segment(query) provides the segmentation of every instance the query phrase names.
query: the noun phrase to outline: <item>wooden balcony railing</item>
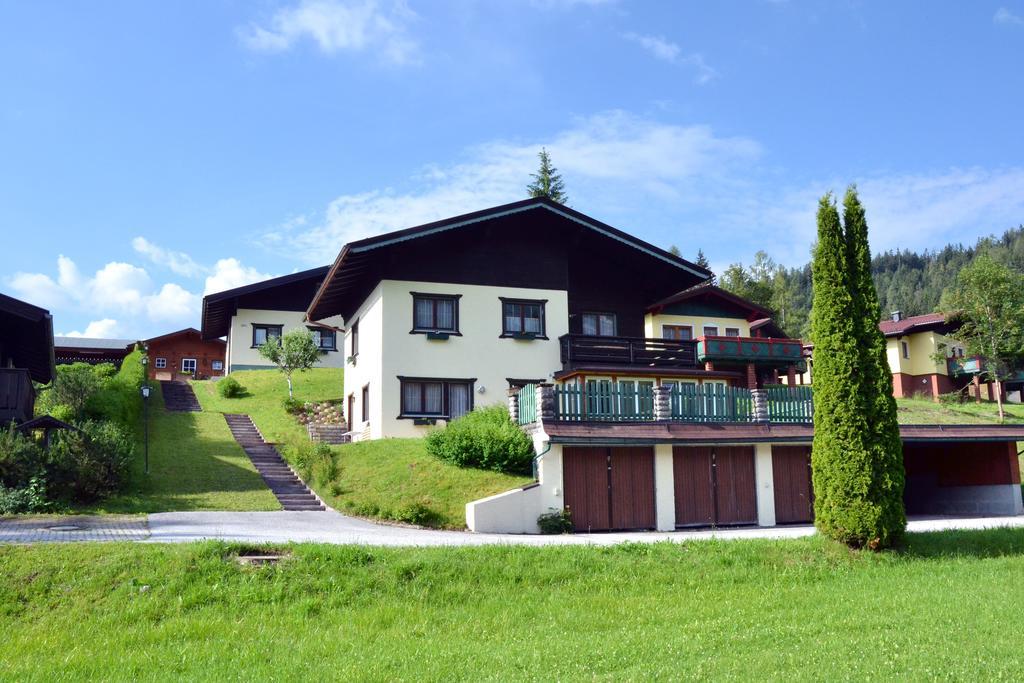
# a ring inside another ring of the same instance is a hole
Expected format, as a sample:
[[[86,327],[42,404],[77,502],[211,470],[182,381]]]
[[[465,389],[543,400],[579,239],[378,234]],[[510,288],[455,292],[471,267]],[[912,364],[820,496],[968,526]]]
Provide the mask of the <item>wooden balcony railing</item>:
[[[698,339],[697,357],[701,361],[729,361],[766,364],[771,365],[803,365],[802,344],[800,339],[708,336]]]
[[[0,372],[0,426],[6,426],[12,421],[19,423],[32,419],[34,406],[35,392],[28,369],[13,368],[2,368]]]
[[[573,364],[591,364],[629,366],[637,365],[651,367],[697,367],[697,342],[692,340],[670,340],[664,339],[581,335],[575,334],[567,334],[559,338],[561,350],[561,362],[567,367]]]

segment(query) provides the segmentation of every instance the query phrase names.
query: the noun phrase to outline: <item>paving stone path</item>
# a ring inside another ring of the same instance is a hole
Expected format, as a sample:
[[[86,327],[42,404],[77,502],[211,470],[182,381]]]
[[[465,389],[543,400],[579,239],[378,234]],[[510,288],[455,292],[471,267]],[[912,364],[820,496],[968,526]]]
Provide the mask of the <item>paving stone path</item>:
[[[234,437],[249,457],[268,486],[275,495],[285,511],[322,511],[326,509],[323,504],[288,465],[274,446],[266,442],[248,415],[226,414],[225,418]]]
[[[190,384],[186,382],[165,380],[160,382],[163,397],[166,410],[173,412],[201,412],[202,408],[198,401]]]
[[[68,516],[46,515],[33,515],[0,518],[0,543],[74,542],[97,541],[139,541],[149,539],[150,533],[147,518],[143,516],[113,515],[84,515]]]

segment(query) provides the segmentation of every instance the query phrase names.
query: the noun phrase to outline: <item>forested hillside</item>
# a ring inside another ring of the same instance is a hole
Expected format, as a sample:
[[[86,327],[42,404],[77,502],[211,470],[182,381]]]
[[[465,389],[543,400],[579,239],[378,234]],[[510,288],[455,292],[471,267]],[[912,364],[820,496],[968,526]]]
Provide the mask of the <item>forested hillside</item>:
[[[1007,231],[1000,237],[983,237],[973,246],[949,245],[938,251],[915,252],[907,250],[889,251],[875,256],[872,261],[872,272],[884,314],[899,309],[907,316],[939,311],[943,293],[954,283],[959,270],[982,251],[988,251],[995,259],[1008,265],[1019,272],[1024,272],[1024,225]],[[809,339],[809,316],[812,298],[810,264],[795,268],[779,267],[764,251],[756,253],[753,264],[735,263],[720,274],[719,285],[776,311],[776,319],[789,335]]]

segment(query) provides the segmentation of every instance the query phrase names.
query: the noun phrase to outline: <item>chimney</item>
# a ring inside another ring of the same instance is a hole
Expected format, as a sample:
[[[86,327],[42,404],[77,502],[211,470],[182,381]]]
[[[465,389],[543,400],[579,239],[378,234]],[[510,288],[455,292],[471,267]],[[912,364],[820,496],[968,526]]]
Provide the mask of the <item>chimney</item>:
[[[902,311],[896,310],[891,312],[891,320],[895,322],[900,322],[903,318]]]

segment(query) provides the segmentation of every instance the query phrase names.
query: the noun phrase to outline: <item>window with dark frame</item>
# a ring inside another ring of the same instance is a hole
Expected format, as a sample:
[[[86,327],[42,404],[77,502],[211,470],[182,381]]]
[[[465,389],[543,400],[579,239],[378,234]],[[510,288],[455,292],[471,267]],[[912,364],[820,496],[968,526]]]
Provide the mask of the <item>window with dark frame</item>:
[[[902,355],[904,359],[909,359],[910,355],[908,342],[904,341],[901,341]]]
[[[734,328],[726,327],[725,330],[725,337],[740,337],[740,328]]]
[[[545,316],[545,308],[546,300],[526,300],[501,298],[502,306],[502,336],[528,336],[545,337],[546,333]]]
[[[413,333],[439,333],[459,334],[458,306],[459,295],[452,295],[425,294],[413,292]]]
[[[253,335],[252,347],[257,348],[265,344],[270,339],[280,339],[283,332],[283,325],[277,325],[255,324],[252,325]]]
[[[350,356],[354,357],[358,355],[359,339],[359,322],[358,319],[351,327],[350,340],[351,351]]]
[[[473,385],[475,380],[460,379],[408,378],[400,377],[401,407],[400,418],[424,418],[455,419],[464,415],[473,409]]]
[[[663,338],[671,340],[693,340],[693,330],[692,326],[686,325],[663,325],[662,328]]]
[[[365,423],[369,421],[369,417],[370,411],[369,407],[370,393],[370,385],[368,384],[362,387],[361,421]]]
[[[718,336],[719,332],[719,328],[716,326],[711,326],[707,325],[703,327],[703,336],[707,337],[710,336]]]
[[[586,312],[582,314],[582,332],[584,335],[599,336],[615,336],[617,333],[617,319],[615,314],[609,313]]]
[[[320,327],[309,327],[315,345],[322,351],[336,351],[336,333],[334,330]]]

